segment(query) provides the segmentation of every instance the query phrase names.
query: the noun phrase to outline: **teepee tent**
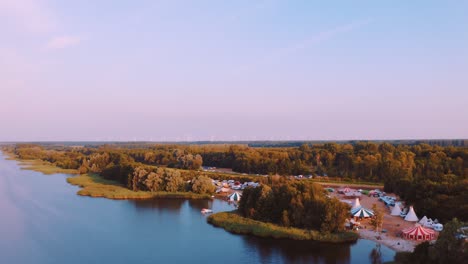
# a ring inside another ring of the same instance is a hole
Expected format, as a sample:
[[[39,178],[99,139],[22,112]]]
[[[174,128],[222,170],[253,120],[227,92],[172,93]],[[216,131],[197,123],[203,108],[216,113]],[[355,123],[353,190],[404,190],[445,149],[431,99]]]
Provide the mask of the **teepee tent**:
[[[418,218],[414,211],[413,206],[410,206],[409,212],[408,213],[405,217],[404,219],[405,221],[416,222],[418,221]]]
[[[426,226],[426,225],[428,221],[427,217],[425,216],[421,218],[419,222],[419,224],[423,225],[421,226]]]
[[[228,197],[230,201],[232,201],[236,202],[240,201],[241,197],[241,194],[237,192],[232,193],[229,197]]]
[[[359,198],[356,198],[352,205],[351,211],[352,210],[358,208],[362,207],[361,206],[360,201],[359,203]]]
[[[353,210],[351,210],[351,214],[353,217],[366,218],[374,216],[374,214],[372,210],[367,209],[363,207],[360,207]]]
[[[417,224],[415,227],[409,228],[402,231],[403,237],[408,238],[406,239],[423,240],[431,240],[435,239],[435,233],[432,229],[425,228]]]
[[[400,209],[399,203],[396,203],[391,212],[391,215],[394,216],[400,216],[401,211],[401,207]]]

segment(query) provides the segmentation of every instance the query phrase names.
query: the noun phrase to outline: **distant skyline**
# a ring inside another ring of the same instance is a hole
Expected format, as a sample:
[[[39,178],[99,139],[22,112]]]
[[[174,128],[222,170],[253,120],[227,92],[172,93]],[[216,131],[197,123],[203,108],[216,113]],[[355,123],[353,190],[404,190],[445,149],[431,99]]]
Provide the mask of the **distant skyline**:
[[[218,140],[318,140],[465,139],[468,135],[468,1],[267,1],[177,1],[116,1],[0,0],[0,141],[185,141]]]

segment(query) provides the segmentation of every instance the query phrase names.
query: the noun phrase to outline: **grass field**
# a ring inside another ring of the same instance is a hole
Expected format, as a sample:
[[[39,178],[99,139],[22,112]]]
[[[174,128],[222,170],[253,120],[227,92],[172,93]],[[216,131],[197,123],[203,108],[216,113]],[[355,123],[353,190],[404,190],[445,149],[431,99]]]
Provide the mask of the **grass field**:
[[[266,223],[242,217],[235,212],[221,212],[209,216],[207,220],[212,225],[223,228],[231,233],[252,235],[265,238],[287,239],[298,240],[311,240],[323,242],[337,243],[350,242],[355,242],[358,238],[358,234],[351,232],[347,232],[327,234],[312,230],[307,230],[295,228],[288,228],[269,223]]]
[[[162,198],[174,198],[197,199],[209,199],[211,195],[203,195],[190,192],[177,192],[173,193],[169,192],[155,192],[133,191],[113,181],[107,180],[95,174],[85,174],[67,178],[67,180],[70,184],[82,187],[82,189],[77,192],[78,195],[94,197],[103,197],[111,199],[139,199]]]
[[[55,166],[50,163],[44,161],[38,160],[18,160],[18,163],[22,170],[32,170],[40,172],[47,175],[55,174],[59,173],[68,174],[77,174],[78,172],[77,170],[71,169],[63,169]]]

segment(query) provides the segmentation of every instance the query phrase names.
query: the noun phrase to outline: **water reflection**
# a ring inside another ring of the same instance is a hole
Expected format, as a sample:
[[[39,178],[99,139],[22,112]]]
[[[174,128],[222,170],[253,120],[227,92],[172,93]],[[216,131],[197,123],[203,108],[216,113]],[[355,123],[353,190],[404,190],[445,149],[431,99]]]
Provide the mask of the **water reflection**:
[[[350,246],[339,245],[324,243],[319,243],[311,241],[301,241],[281,240],[265,239],[248,236],[242,236],[246,247],[253,248],[258,252],[263,262],[271,262],[272,259],[278,258],[282,258],[283,261],[287,263],[349,263],[350,255]]]
[[[137,209],[138,210],[157,209],[163,211],[178,212],[182,207],[182,206],[186,201],[187,200],[179,199],[166,200],[160,199],[146,199],[142,200],[130,200],[129,202],[133,203]]]

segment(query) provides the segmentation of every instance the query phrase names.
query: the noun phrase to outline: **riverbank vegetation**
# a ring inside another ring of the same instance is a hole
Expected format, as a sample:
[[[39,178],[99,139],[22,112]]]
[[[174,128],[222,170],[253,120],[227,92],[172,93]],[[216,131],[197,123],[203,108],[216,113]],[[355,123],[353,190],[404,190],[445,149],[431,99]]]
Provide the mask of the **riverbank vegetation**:
[[[103,197],[111,199],[139,199],[162,198],[175,198],[198,199],[209,199],[211,195],[204,194],[200,194],[189,192],[175,192],[153,191],[150,192],[146,191],[134,191],[127,188],[114,181],[104,179],[100,176],[95,174],[83,174],[67,178],[67,180],[70,184],[79,186],[82,188],[77,193],[78,195],[96,197]]]
[[[344,231],[344,224],[349,214],[349,206],[335,198],[328,198],[323,188],[315,183],[303,181],[294,181],[274,180],[272,177],[270,184],[263,184],[259,187],[255,188],[248,188],[244,190],[242,198],[239,203],[238,213],[244,217],[259,221],[271,223],[285,227],[292,227],[313,230],[318,230],[324,233],[332,233]]]
[[[22,168],[20,169],[28,170],[32,170],[40,172],[44,174],[49,175],[58,173],[71,174],[77,174],[79,170],[73,169],[64,169],[56,166],[48,162],[40,160],[20,160],[18,165]]]
[[[338,242],[353,241],[357,239],[358,235],[352,232],[345,232],[344,224],[349,214],[349,206],[335,198],[329,198],[324,190],[320,185],[307,181],[293,181],[277,176],[267,178],[267,182],[256,188],[248,187],[244,191],[236,213],[222,213],[209,216],[208,221],[213,224],[234,233],[247,234],[263,237],[286,238],[300,240],[312,240],[332,242]]]
[[[468,211],[468,148],[464,147],[442,146],[423,144],[410,145],[366,142],[353,142],[353,144],[338,144],[334,143],[316,144],[304,144],[298,147],[253,147],[246,145],[200,145],[132,143],[80,146],[17,144],[9,149],[20,159],[39,159],[64,169],[78,170],[80,174],[95,173],[126,186],[129,190],[140,191],[164,190],[172,187],[159,183],[166,178],[181,178],[186,182],[200,176],[221,179],[235,179],[241,181],[264,181],[263,177],[256,177],[251,174],[291,176],[292,175],[311,175],[314,180],[347,184],[355,182],[383,183],[385,191],[396,193],[409,204],[413,205],[420,215],[429,215],[443,222],[455,217],[468,222],[466,211]],[[227,168],[238,173],[244,173],[248,175],[200,171],[200,165]],[[184,191],[190,190],[179,181],[173,189]],[[137,167],[148,173],[135,174]]]
[[[355,242],[358,238],[358,234],[351,232],[329,233],[323,233],[318,231],[287,227],[276,225],[271,223],[267,223],[243,217],[235,212],[221,212],[209,216],[207,221],[215,226],[223,228],[231,233],[240,234],[252,235],[265,238],[288,239],[299,240],[311,240],[323,242],[339,243],[344,242]]]

